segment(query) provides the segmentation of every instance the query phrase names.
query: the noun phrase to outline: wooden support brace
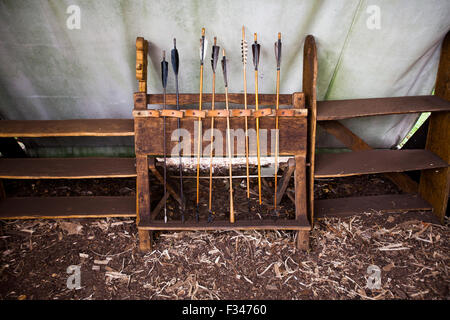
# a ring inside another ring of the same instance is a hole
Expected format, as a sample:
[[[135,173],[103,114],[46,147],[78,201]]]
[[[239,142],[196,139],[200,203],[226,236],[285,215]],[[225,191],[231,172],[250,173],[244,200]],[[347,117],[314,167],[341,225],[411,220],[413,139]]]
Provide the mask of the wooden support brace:
[[[285,169],[283,173],[283,175],[278,186],[277,195],[277,206],[281,202],[282,198],[285,193],[289,183],[291,177],[294,172],[295,168],[295,159],[292,158],[288,160],[288,165]]]
[[[372,149],[368,144],[346,127],[337,121],[333,120],[334,121],[320,121],[319,124],[321,127],[334,136],[350,149],[353,151],[357,151],[370,150]],[[407,175],[403,173],[397,172],[391,173],[384,173],[383,175],[394,183],[403,191],[409,193],[417,193],[418,189],[418,184]]]
[[[168,180],[166,183],[167,190],[170,195],[181,205],[183,210],[185,210],[186,204],[182,201],[180,196],[176,190],[179,190],[179,188],[174,188]],[[161,183],[162,184],[164,184],[164,180],[163,176],[160,171],[156,167],[156,159],[154,158],[149,158],[149,168],[150,170],[154,175]]]

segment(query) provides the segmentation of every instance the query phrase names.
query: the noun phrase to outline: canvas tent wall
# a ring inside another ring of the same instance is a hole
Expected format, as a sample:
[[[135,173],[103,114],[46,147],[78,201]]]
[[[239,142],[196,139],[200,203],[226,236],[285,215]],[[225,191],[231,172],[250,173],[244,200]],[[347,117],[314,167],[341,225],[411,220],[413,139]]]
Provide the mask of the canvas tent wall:
[[[249,43],[253,32],[257,32],[262,46],[259,87],[261,93],[275,93],[275,64],[273,45],[278,31],[283,33],[283,55],[281,75],[281,93],[290,93],[301,90],[302,51],[304,37],[308,34],[313,34],[317,42],[319,58],[318,100],[431,94],[433,89],[442,39],[450,28],[450,2],[445,0],[350,1],[254,1],[193,1],[125,1],[111,0],[94,1],[82,0],[24,1],[2,0],[0,7],[0,118],[12,120],[94,118],[131,118],[132,94],[137,88],[134,71],[135,63],[135,37],[142,36],[150,40],[149,59],[149,93],[161,92],[159,64],[162,50],[170,50],[175,36],[181,59],[180,86],[182,92],[198,92],[198,47],[201,27],[205,27],[209,40],[217,35],[219,44],[228,51],[230,92],[242,92],[242,79],[240,59],[240,34],[242,25],[246,25]],[[27,139],[26,143],[33,155],[47,156],[110,155],[133,155],[133,142],[131,138],[81,138]],[[397,144],[408,132],[419,115],[396,115],[346,120],[344,124],[375,148],[388,148]],[[338,147],[343,146],[336,140],[319,130],[318,147]],[[73,6],[79,7],[80,29],[69,27],[74,13]],[[207,68],[205,74],[205,93],[211,90],[211,71]],[[174,91],[173,73],[169,74],[168,91]],[[223,84],[218,80],[216,91],[223,91]],[[253,81],[248,80],[248,90],[253,91]]]

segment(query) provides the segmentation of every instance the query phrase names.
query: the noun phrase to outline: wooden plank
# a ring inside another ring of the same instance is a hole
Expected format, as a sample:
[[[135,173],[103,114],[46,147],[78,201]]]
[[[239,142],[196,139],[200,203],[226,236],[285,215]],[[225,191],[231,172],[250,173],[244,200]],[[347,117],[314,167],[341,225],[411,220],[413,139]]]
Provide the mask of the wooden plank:
[[[198,92],[193,94],[179,94],[179,105],[195,104],[199,103],[199,96]],[[258,105],[273,106],[276,104],[276,94],[258,94]],[[228,95],[229,103],[240,104],[244,104],[244,93],[229,93]],[[147,104],[163,104],[163,94],[147,94]],[[280,98],[279,105],[293,105],[292,95],[288,94],[280,94]],[[176,105],[176,94],[169,94],[166,95],[166,105]],[[255,94],[247,93],[247,102],[248,106],[255,105]],[[212,99],[212,94],[202,94],[202,103],[211,103]],[[304,94],[299,92],[298,100],[299,98],[298,105],[303,109],[305,105]],[[225,94],[215,94],[215,102],[225,102]]]
[[[330,153],[318,154],[316,158],[316,169],[315,178],[334,177],[340,177],[364,174],[368,174],[388,172],[398,172],[447,167],[448,164],[432,152],[425,150],[389,150],[380,149],[376,150],[369,150],[356,152]]]
[[[136,154],[145,154],[155,156],[163,155],[163,118],[135,118],[136,130]],[[307,121],[305,117],[297,117],[287,118],[279,117],[279,125],[281,129],[279,136],[279,149],[280,155],[292,155],[306,153],[306,123]],[[234,130],[232,134],[234,155],[239,156],[245,156],[245,117],[239,118],[230,118],[230,128]],[[184,156],[193,156],[195,143],[194,134],[197,130],[196,119],[185,118],[181,120],[182,136],[183,138],[182,147],[187,146],[182,150]],[[272,132],[274,136],[275,118],[270,118],[264,117],[260,119],[260,132],[262,143],[266,143],[267,148],[261,147],[262,156],[267,149],[266,156],[271,155]],[[171,118],[166,118],[166,132],[167,150],[177,150],[177,119]],[[256,141],[255,124],[256,122],[254,117],[248,117],[250,156],[256,156]],[[227,149],[226,140],[226,118],[215,118],[215,123],[214,128],[222,132],[222,148],[224,157]],[[210,133],[205,132],[210,129],[210,121],[203,121],[202,130],[204,136],[202,147],[203,152],[210,143]],[[267,139],[263,136],[263,132],[267,132]],[[240,138],[239,140],[234,136],[234,132]],[[217,147],[220,142],[214,143]],[[155,137],[161,137],[156,140]],[[210,156],[209,153],[204,156]]]
[[[18,159],[4,158],[0,158],[0,178],[7,179],[75,179],[98,178],[115,178],[136,177],[135,158],[22,158]]]
[[[365,213],[375,212],[390,213],[396,213],[412,211],[425,211],[433,209],[430,205],[417,194],[397,194],[393,195],[384,195],[330,199],[320,200],[316,200],[316,218],[337,217],[342,217]]]
[[[133,119],[78,119],[74,120],[0,120],[0,137],[53,137],[76,136],[133,136],[134,132]]]
[[[308,164],[306,175],[306,179],[308,180],[307,194],[308,200],[308,214],[312,225],[314,225],[314,183],[315,161],[316,136],[317,108],[317,96],[316,98],[317,91],[316,87],[318,70],[317,54],[317,50],[314,37],[312,35],[308,35],[305,40],[304,48],[303,71],[303,91],[305,95],[305,105],[307,108],[309,113],[308,122],[308,141],[307,143],[308,147],[306,160]]]
[[[0,202],[0,219],[55,219],[78,218],[93,218],[116,217],[136,217],[136,202],[135,197],[112,197],[96,196],[94,197],[29,197],[7,198]]]
[[[200,230],[206,231],[207,230],[282,230],[310,230],[310,226],[308,222],[303,220],[292,220],[236,220],[233,224],[225,220],[216,220],[210,223],[206,221],[194,222],[196,221],[185,221],[185,222],[169,220],[166,224],[161,220],[152,221],[149,223],[140,223],[137,227],[141,230],[155,230],[178,231],[185,230],[189,231]]]
[[[346,127],[338,121],[334,120],[332,121],[322,121],[318,124],[329,133],[333,135],[353,151],[372,150],[372,149],[368,144]],[[390,180],[398,186],[403,192],[410,193],[418,193],[418,183],[413,180],[407,175],[403,173],[399,172],[392,172],[390,173],[384,173],[384,176]]]
[[[414,113],[438,111],[450,111],[450,102],[443,99],[437,96],[425,95],[427,96],[415,96],[397,97],[379,98],[361,99],[341,100],[317,101],[317,121],[332,120],[339,120],[351,118],[382,115]]]

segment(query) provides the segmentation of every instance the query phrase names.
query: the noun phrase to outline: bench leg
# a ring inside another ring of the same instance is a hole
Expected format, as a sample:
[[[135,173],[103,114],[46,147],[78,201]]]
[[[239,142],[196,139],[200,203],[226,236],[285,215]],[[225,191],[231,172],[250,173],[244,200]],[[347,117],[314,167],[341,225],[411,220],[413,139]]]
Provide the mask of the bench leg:
[[[294,173],[295,193],[295,203],[296,219],[301,221],[305,224],[308,224],[307,211],[307,198],[306,187],[307,183],[306,178],[306,165],[305,156],[295,156],[295,169]],[[297,248],[305,251],[309,249],[309,230],[302,230],[298,231],[297,240]]]
[[[139,224],[142,220],[146,222],[150,221],[150,192],[149,177],[148,156],[136,156],[136,164],[137,176],[136,180],[137,186],[137,215],[136,222],[139,228]],[[150,251],[152,248],[152,235],[150,231],[144,230],[139,230],[138,232],[140,241],[139,245],[140,251]]]

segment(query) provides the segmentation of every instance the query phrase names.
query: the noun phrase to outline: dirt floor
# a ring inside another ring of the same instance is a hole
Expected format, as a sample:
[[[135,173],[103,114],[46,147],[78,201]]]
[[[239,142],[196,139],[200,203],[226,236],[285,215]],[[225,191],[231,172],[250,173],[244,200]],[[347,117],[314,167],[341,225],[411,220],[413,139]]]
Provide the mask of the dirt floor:
[[[138,249],[137,231],[134,219],[118,218],[110,219],[33,220],[0,222],[0,299],[449,299],[450,238],[449,219],[442,227],[429,212],[414,212],[399,214],[382,214],[374,212],[341,219],[336,218],[319,220],[311,235],[311,251],[300,252],[294,248],[295,232],[163,232],[157,234],[153,252],[141,253]],[[8,180],[4,182],[7,196],[135,195],[135,179],[98,179],[94,180]],[[317,180],[316,195],[319,199],[337,197],[399,193],[398,189],[380,175]],[[273,215],[271,206],[257,208],[256,184],[251,185],[253,190],[249,213],[245,192],[245,179],[236,179],[234,187],[239,218],[259,215],[264,218]],[[214,209],[217,219],[225,218],[228,211],[228,194],[225,180],[216,179],[214,183]],[[67,289],[67,268],[72,265],[81,266],[81,289]],[[293,206],[289,198],[284,196],[278,218],[292,218]],[[195,199],[195,179],[185,179],[186,198]],[[179,219],[178,207],[171,199],[168,204],[169,219]],[[208,179],[201,181],[201,198],[208,200]],[[268,179],[263,191],[265,199],[270,199],[273,180]],[[193,219],[193,201],[187,203],[187,219]],[[152,192],[155,204],[159,198],[158,186],[154,182]],[[206,201],[201,208],[201,219],[205,219],[208,213]],[[377,289],[374,279],[379,267],[381,283]]]

